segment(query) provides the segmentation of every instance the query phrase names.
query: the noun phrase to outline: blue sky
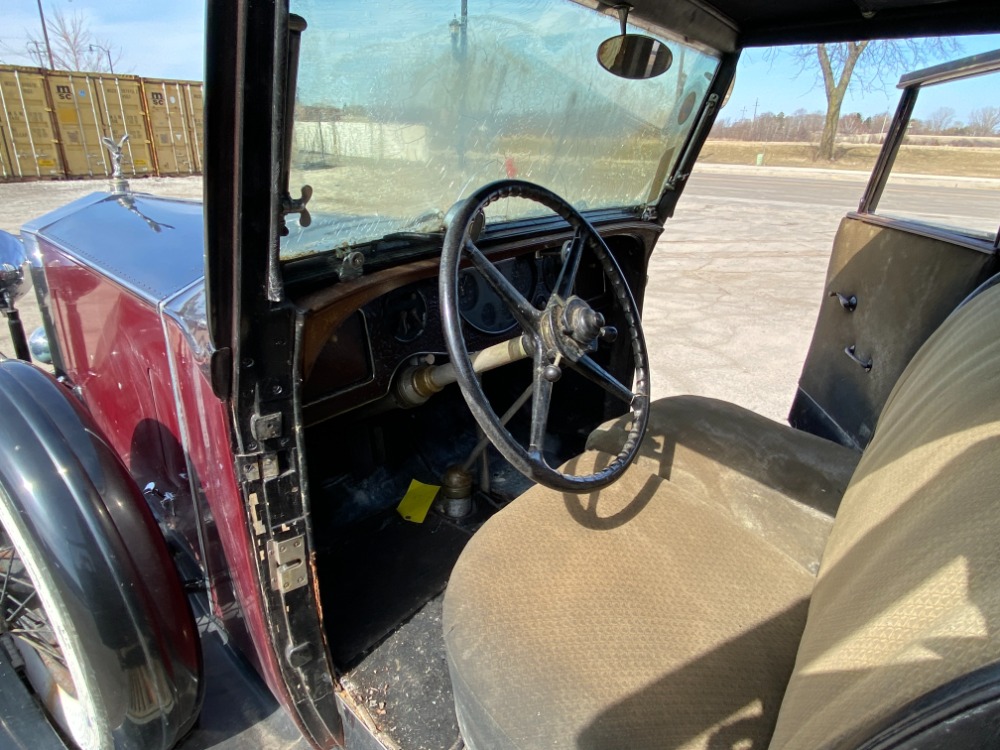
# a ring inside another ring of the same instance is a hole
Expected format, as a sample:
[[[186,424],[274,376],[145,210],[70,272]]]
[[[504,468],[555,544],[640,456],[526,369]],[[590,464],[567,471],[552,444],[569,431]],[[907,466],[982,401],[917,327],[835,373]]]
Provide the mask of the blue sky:
[[[774,61],[769,60],[764,50],[747,50],[742,54],[737,70],[736,83],[731,97],[720,117],[739,120],[745,108],[745,117],[751,117],[756,107],[758,113],[769,112],[790,114],[801,108],[810,111],[825,111],[825,97],[821,85],[811,69],[798,75],[798,64],[780,56]],[[963,119],[970,108],[1000,105],[1000,96],[995,89],[996,77],[971,80],[968,87],[954,89],[953,100],[946,97],[950,87],[940,89],[942,97],[934,106],[950,106]],[[843,114],[859,112],[866,117],[894,110],[899,98],[899,92],[895,85],[899,76],[895,74],[884,89],[869,92],[849,91],[842,110]],[[1000,49],[1000,34],[960,37],[962,49],[958,57]],[[979,95],[966,96],[970,88]]]
[[[42,0],[45,11],[50,18],[57,10],[84,15],[96,35],[121,48],[122,56],[118,68],[143,76],[200,80],[203,76],[204,0],[172,0],[168,2],[140,3],[117,0]],[[811,112],[824,110],[824,98],[816,80],[808,71],[797,77],[793,63],[765,61],[763,51],[751,50],[744,53],[737,74],[737,84],[723,117],[736,118],[744,111],[749,118],[754,110],[791,113],[801,108]],[[40,29],[36,0],[3,0],[1,5],[4,21],[0,31],[0,61],[12,64],[30,64],[26,54],[26,31],[36,33]],[[866,116],[894,109],[899,94],[891,83],[886,90],[850,93],[844,107],[844,113],[857,111]],[[1000,48],[1000,34],[963,38],[963,55]],[[972,98],[978,106],[998,103],[995,91],[984,81],[982,94]],[[968,107],[965,102],[947,102],[943,105],[952,106],[961,116]]]
[[[199,80],[203,78],[204,19],[205,7],[204,0],[168,0],[164,2],[130,2],[126,0],[43,0],[43,6],[50,28],[54,12],[61,11],[66,14],[79,13],[86,18],[96,37],[108,40],[113,48],[121,47],[122,55],[116,69],[142,76]],[[36,0],[0,0],[3,21],[0,27],[0,61],[10,64],[31,65],[26,53],[27,31],[38,36],[41,28]]]

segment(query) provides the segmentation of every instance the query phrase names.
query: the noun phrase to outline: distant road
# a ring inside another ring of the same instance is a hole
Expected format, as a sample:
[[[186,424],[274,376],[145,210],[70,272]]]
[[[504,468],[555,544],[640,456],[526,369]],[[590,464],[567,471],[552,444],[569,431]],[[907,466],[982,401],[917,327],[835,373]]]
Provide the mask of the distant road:
[[[715,199],[839,207],[845,211],[856,210],[866,184],[866,179],[834,173],[826,178],[822,173],[812,172],[801,177],[769,174],[756,175],[738,172],[728,173],[698,173],[696,168],[680,202],[690,211],[691,199]],[[891,185],[894,209],[908,213],[952,217],[977,217],[981,223],[987,216],[994,219],[993,228],[1000,224],[1000,189],[987,183],[982,188],[946,185],[947,177],[926,184],[916,181]]]

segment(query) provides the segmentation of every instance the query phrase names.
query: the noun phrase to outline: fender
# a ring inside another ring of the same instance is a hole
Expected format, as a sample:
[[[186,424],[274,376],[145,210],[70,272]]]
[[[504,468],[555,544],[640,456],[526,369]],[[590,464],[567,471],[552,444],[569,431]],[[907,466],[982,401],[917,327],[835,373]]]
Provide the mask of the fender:
[[[95,695],[102,721],[116,748],[171,748],[191,729],[200,709],[203,689],[201,649],[194,618],[167,546],[138,487],[85,408],[53,377],[31,365],[14,359],[0,361],[0,487],[29,535],[76,632],[82,648],[89,690]]]

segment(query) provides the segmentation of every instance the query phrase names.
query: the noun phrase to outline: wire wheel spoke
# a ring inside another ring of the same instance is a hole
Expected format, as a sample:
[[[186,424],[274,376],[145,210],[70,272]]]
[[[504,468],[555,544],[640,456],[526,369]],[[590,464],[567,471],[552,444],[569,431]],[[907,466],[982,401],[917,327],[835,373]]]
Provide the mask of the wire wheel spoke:
[[[5,533],[0,540],[3,544],[0,548],[0,632],[7,634],[34,650],[46,659],[54,662],[66,670],[66,662],[48,619],[38,599],[36,590],[19,559],[17,551],[8,541]]]
[[[61,651],[57,645],[38,635],[38,631],[15,629],[10,631],[11,635],[17,638],[38,652],[54,660],[61,666],[65,668],[66,664]]]

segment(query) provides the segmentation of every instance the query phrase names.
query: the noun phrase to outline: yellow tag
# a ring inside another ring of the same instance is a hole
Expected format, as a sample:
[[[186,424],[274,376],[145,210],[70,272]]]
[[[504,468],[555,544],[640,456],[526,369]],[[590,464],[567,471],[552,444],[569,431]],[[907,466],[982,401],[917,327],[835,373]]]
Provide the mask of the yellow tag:
[[[406,493],[397,507],[397,511],[405,520],[415,523],[422,523],[440,488],[439,486],[425,484],[413,479],[410,484]]]
[[[54,167],[56,162],[52,159],[43,158],[39,158],[37,161],[39,167]]]

